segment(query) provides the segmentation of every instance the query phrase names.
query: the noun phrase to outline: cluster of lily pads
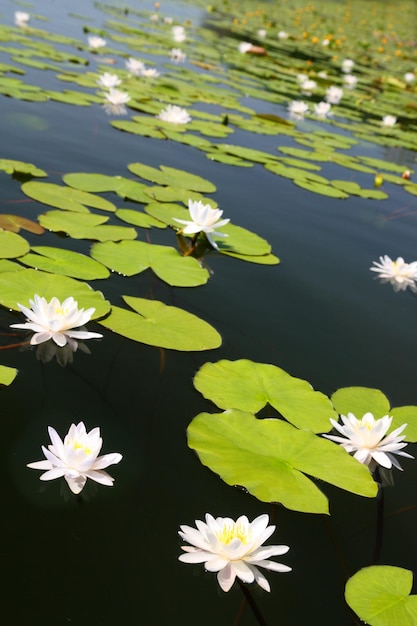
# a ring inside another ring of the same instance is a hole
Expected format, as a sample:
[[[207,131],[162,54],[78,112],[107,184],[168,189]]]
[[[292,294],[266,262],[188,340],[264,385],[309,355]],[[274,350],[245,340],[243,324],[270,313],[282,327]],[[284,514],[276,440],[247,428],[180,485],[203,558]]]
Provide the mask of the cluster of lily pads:
[[[352,195],[375,200],[388,199],[390,183],[401,187],[406,194],[417,195],[413,167],[398,164],[360,154],[362,141],[417,151],[416,58],[412,44],[407,43],[408,23],[396,15],[397,32],[387,27],[376,27],[369,15],[362,42],[352,36],[359,16],[350,14],[352,2],[336,7],[332,22],[322,7],[288,1],[253,11],[253,3],[239,2],[238,18],[230,2],[212,2],[203,26],[174,24],[167,16],[97,3],[107,18],[102,29],[84,28],[89,40],[64,37],[34,26],[35,18],[21,13],[13,26],[0,26],[0,94],[30,102],[54,101],[73,106],[103,106],[103,95],[97,94],[97,85],[107,88],[105,109],[111,115],[130,115],[130,119],[109,121],[115,130],[163,141],[173,141],[204,152],[209,160],[237,167],[261,167],[309,191],[343,201]],[[17,215],[0,215],[0,305],[29,314],[28,303],[37,293],[46,301],[72,299],[91,310],[96,323],[132,340],[175,350],[206,350],[218,347],[222,338],[213,327],[196,316],[162,302],[124,295],[125,309],[113,304],[85,281],[106,280],[112,271],[130,277],[151,269],[159,279],[173,287],[203,286],[211,278],[201,259],[209,250],[251,263],[274,265],[280,262],[265,239],[235,224],[223,223],[217,235],[206,220],[205,229],[196,230],[192,209],[196,204],[220,218],[212,182],[191,173],[161,165],[158,170],[143,163],[130,163],[127,176],[82,172],[66,173],[60,183],[39,181],[48,174],[29,162],[8,160],[4,154],[0,170],[27,177],[20,190],[40,207],[36,221]],[[206,363],[195,376],[194,387],[223,412],[197,414],[188,427],[188,444],[205,464],[229,485],[241,485],[262,502],[278,502],[292,510],[311,513],[329,513],[328,499],[310,476],[364,497],[376,497],[379,488],[370,471],[376,462],[389,469],[406,442],[417,442],[417,406],[392,407],[379,389],[341,388],[329,398],[276,366],[242,360]],[[197,526],[208,544],[202,555],[195,529],[182,527],[186,562],[204,562],[210,571],[217,571],[220,585],[227,592],[236,577],[270,587],[255,565],[286,571],[290,568],[269,561],[261,545],[266,538],[268,520],[254,520],[256,542],[236,556],[251,530],[247,518],[236,521],[208,516]],[[409,597],[413,575],[400,567],[376,566],[360,570],[346,585],[346,601],[360,617],[375,626],[397,623],[411,624],[417,622],[416,596]],[[46,230],[93,242],[88,256],[60,246],[32,245]],[[277,137],[276,150],[269,152],[228,142],[235,131]],[[57,88],[51,90],[25,80],[25,68],[54,74]],[[157,245],[141,239],[142,233],[171,228],[174,246]],[[313,105],[313,114],[298,105],[288,114],[288,101],[296,102],[301,90]],[[11,384],[17,371],[0,364],[0,384]],[[363,438],[354,440],[353,433],[374,432],[368,456]],[[50,456],[31,467],[56,472]],[[73,428],[82,443],[90,437],[82,423]],[[81,483],[66,473],[61,470],[75,494]],[[350,441],[342,443],[338,435],[320,436],[334,427]],[[340,172],[339,178],[325,177],[327,164]],[[268,554],[284,554],[286,546],[270,546]],[[224,547],[220,562],[218,542],[206,540],[212,532]],[[116,199],[128,200],[134,208],[117,208]],[[65,445],[55,432],[50,433],[53,446]],[[96,445],[92,474],[106,465],[94,465],[101,446]],[[266,417],[262,410],[268,404],[274,412]],[[338,425],[338,415],[347,415],[343,426]],[[125,92],[111,92],[123,82]],[[158,66],[146,70],[144,61]],[[118,462],[122,456],[115,454],[110,462]],[[365,416],[356,422],[348,415]],[[205,231],[209,239],[195,237]],[[281,108],[271,114],[271,105]]]

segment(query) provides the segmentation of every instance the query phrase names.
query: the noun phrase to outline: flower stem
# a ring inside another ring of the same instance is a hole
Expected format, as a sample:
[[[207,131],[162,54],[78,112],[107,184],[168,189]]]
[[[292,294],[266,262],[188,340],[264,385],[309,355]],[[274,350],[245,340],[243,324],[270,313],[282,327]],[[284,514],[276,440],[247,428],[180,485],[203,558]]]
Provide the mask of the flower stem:
[[[374,473],[374,478],[379,486],[379,490],[377,498],[377,524],[375,542],[374,552],[373,557],[373,563],[378,563],[380,556],[382,547],[384,526],[384,490],[381,479],[380,474],[378,466]]]
[[[239,585],[245,597],[245,598],[258,622],[259,626],[268,626],[260,611],[250,591],[244,583],[238,579],[237,580]]]

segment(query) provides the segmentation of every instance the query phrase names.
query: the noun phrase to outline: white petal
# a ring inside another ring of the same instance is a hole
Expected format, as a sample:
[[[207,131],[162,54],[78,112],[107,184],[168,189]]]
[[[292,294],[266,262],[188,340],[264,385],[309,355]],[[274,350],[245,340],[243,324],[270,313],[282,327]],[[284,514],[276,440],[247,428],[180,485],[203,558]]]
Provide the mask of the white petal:
[[[66,472],[66,468],[64,467],[60,467],[56,468],[53,468],[46,472],[40,476],[40,480],[44,481],[53,480],[60,477],[64,476]]]
[[[68,476],[65,476],[65,479],[68,484],[69,487],[74,494],[79,494],[82,490],[86,482],[87,478],[84,476],[79,476],[76,478],[72,478]]]
[[[27,464],[27,467],[35,469],[45,470],[49,470],[53,467],[49,460],[43,460],[41,461],[34,462]]]
[[[94,461],[92,469],[97,470],[103,469],[111,465],[119,463],[123,457],[120,453],[110,453],[99,457]]]
[[[88,470],[85,474],[86,477],[91,479],[100,484],[107,486],[112,486],[114,481],[113,477],[112,477],[106,472],[102,470]]]
[[[223,569],[219,571],[217,575],[218,582],[220,586],[223,591],[228,592],[232,586],[234,582],[236,575],[230,563]]]
[[[186,552],[185,554],[181,554],[178,558],[180,561],[188,563],[200,563],[205,562],[214,556],[210,553],[202,550],[197,550],[194,552]],[[218,571],[217,569],[212,571]]]
[[[243,582],[250,583],[254,581],[254,574],[251,567],[243,561],[233,561],[231,564],[236,574]]]

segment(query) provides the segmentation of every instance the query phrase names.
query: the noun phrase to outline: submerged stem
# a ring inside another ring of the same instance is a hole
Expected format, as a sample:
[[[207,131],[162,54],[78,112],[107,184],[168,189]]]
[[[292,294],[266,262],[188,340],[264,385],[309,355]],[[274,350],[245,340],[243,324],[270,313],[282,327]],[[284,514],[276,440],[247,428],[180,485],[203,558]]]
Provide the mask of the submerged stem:
[[[267,626],[267,622],[265,620],[250,591],[246,585],[241,581],[237,579],[239,585],[244,595],[246,600],[258,622],[259,626]]]
[[[384,490],[381,479],[380,474],[378,466],[374,473],[374,477],[379,486],[379,490],[377,498],[377,524],[375,542],[374,552],[373,557],[373,563],[377,563],[379,561],[382,547],[384,526]]]

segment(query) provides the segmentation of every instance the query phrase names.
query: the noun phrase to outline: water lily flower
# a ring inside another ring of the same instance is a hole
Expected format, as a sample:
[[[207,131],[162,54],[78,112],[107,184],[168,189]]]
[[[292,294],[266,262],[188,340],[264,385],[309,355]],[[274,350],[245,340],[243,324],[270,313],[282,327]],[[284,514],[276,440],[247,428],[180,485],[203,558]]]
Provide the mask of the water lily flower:
[[[314,107],[314,114],[319,117],[322,118],[326,118],[327,116],[331,116],[331,107],[330,103],[321,101],[321,102],[315,104]]]
[[[302,119],[305,113],[307,113],[309,108],[307,103],[303,101],[294,101],[296,100],[289,102],[288,109],[291,117],[295,119]]]
[[[258,37],[263,39],[264,38],[265,38],[267,33],[266,29],[259,29],[257,32]]]
[[[409,287],[412,292],[417,292],[417,288],[416,284],[417,278],[417,261],[406,263],[402,257],[398,257],[396,261],[394,261],[387,255],[379,257],[379,262],[375,261],[373,263],[375,267],[371,267],[370,270],[376,272],[382,283],[389,283],[392,285],[395,292],[404,291]]]
[[[308,81],[308,75],[303,73],[300,73],[296,75],[297,81],[298,81],[300,85],[304,83],[307,79]]]
[[[170,52],[170,56],[171,60],[177,63],[183,62],[186,60],[187,56],[181,49],[177,48],[172,48]]]
[[[144,67],[141,72],[140,75],[144,77],[151,78],[156,78],[160,76],[160,72],[153,68],[148,68]]]
[[[163,19],[164,23],[170,25],[172,25],[173,21],[173,18],[169,16],[165,16]]]
[[[180,43],[185,41],[186,39],[186,35],[184,27],[179,25],[177,25],[172,27],[172,35],[175,42]]]
[[[106,72],[100,76],[97,81],[97,82],[101,87],[108,88],[112,88],[116,87],[121,84],[121,80],[117,75]]]
[[[187,110],[176,105],[167,105],[167,107],[160,112],[156,117],[162,121],[169,122],[173,124],[185,124],[191,121],[192,119]]]
[[[137,76],[141,75],[142,72],[145,68],[145,64],[141,61],[133,58],[129,58],[125,63],[126,68],[130,74],[136,75]]]
[[[396,124],[397,120],[396,116],[390,115],[386,115],[382,118],[381,125],[387,127],[394,127]]]
[[[106,46],[106,40],[98,36],[93,35],[89,35],[87,39],[88,39],[88,44],[91,50],[96,50],[102,47]]]
[[[93,338],[102,338],[101,334],[74,329],[84,326],[90,319],[96,308],[78,309],[78,304],[73,297],[66,298],[62,303],[54,296],[49,303],[44,297],[35,294],[33,300],[29,300],[31,307],[30,309],[18,303],[19,309],[25,314],[28,321],[23,324],[12,324],[11,327],[32,330],[35,334],[31,337],[30,344],[37,345],[52,339],[58,346],[62,347],[68,344],[75,353],[77,349],[77,339],[83,340]]]
[[[301,83],[301,91],[303,95],[311,95],[314,90],[315,88],[316,90],[317,85],[316,81],[309,79],[307,79],[302,82]]]
[[[322,435],[325,437],[340,444],[360,462],[367,465],[372,473],[378,465],[388,469],[393,466],[401,470],[402,468],[394,455],[398,455],[409,458],[415,458],[402,450],[407,444],[403,442],[405,435],[398,436],[406,429],[406,423],[385,436],[391,425],[393,418],[388,415],[376,420],[371,412],[367,412],[361,419],[357,419],[353,413],[348,413],[347,417],[341,415],[343,425],[330,418],[331,425],[344,436]]]
[[[335,86],[329,86],[326,91],[325,100],[331,104],[338,105],[340,102],[343,96],[343,89],[339,87]]]
[[[112,114],[125,115],[127,112],[125,105],[130,99],[129,93],[114,88],[110,88],[108,92],[104,94],[105,99],[106,101],[103,106],[107,114]]]
[[[252,47],[252,44],[248,42],[240,42],[238,46],[238,49],[240,53],[244,54],[248,52]]]
[[[290,572],[291,568],[283,564],[269,560],[269,557],[288,553],[289,547],[285,545],[273,545],[263,547],[263,543],[268,539],[275,530],[275,526],[268,526],[269,518],[266,514],[260,515],[250,522],[246,516],[242,515],[235,521],[230,518],[214,517],[207,513],[205,517],[206,522],[195,520],[196,528],[184,525],[180,526],[179,536],[190,545],[181,546],[185,553],[178,557],[180,561],[187,563],[204,563],[206,571],[217,572],[217,580],[222,590],[226,592],[230,590],[237,576],[242,582],[249,583],[255,582],[266,591],[270,592],[270,584],[258,568],[262,567],[276,572]]]
[[[194,201],[190,199],[188,205],[191,221],[174,218],[178,223],[185,224],[185,226],[180,232],[187,234],[194,234],[196,235],[201,232],[204,232],[210,244],[216,249],[219,249],[216,243],[213,239],[213,235],[223,237],[227,237],[227,234],[218,232],[214,229],[222,227],[229,223],[231,219],[220,219],[223,213],[222,210],[211,208],[209,204],[204,204],[200,201]]]
[[[343,78],[344,85],[349,89],[354,89],[356,86],[358,80],[357,77],[351,74],[345,74]]]
[[[288,39],[289,35],[287,32],[283,31],[279,31],[277,34],[277,36],[280,40],[284,40]]]
[[[30,14],[26,12],[20,11],[16,11],[14,14],[14,19],[15,25],[20,27],[22,28],[27,27],[28,23],[30,19]]]
[[[342,71],[349,74],[352,70],[355,64],[353,60],[351,59],[344,59],[341,66]]]
[[[416,77],[417,76],[413,73],[415,72],[406,72],[404,75],[404,79],[407,84],[410,84],[415,81]]]
[[[121,453],[114,453],[98,456],[102,447],[103,440],[100,436],[100,429],[96,427],[87,433],[84,423],[80,421],[78,425],[72,424],[63,442],[54,428],[49,427],[48,431],[52,444],[47,447],[41,446],[46,459],[28,464],[27,466],[34,469],[47,470],[40,476],[40,480],[46,481],[64,477],[69,487],[74,494],[79,494],[85,485],[88,478],[103,485],[112,486],[114,479],[103,469],[111,465],[119,463],[122,458]]]

